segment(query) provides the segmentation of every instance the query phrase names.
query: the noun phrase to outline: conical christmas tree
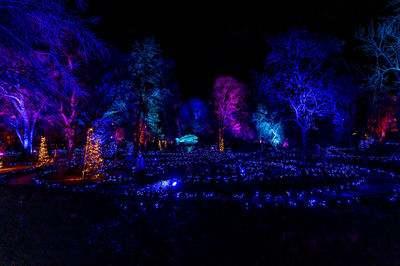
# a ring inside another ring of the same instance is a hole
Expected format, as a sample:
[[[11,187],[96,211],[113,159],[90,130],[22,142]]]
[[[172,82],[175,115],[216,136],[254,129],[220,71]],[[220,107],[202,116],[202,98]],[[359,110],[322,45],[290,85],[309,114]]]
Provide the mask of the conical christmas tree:
[[[84,165],[83,176],[86,177],[92,177],[96,178],[98,177],[100,173],[99,172],[103,165],[103,160],[101,156],[101,151],[99,143],[99,140],[94,141],[93,136],[93,129],[89,129],[87,137],[87,139],[85,151],[85,156]]]
[[[38,161],[37,165],[40,166],[38,167],[46,165],[50,163],[50,158],[48,154],[47,146],[45,137],[41,137],[41,140],[39,154]]]

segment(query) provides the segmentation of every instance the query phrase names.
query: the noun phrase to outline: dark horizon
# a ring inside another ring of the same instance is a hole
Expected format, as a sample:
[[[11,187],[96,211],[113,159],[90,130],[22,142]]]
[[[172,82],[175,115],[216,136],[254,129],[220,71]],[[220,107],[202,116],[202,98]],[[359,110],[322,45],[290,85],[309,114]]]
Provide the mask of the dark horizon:
[[[367,26],[371,20],[381,16],[386,4],[381,1],[327,1],[323,2],[315,1],[310,1],[306,4],[294,3],[288,4],[289,8],[282,4],[271,4],[264,8],[191,8],[184,11],[179,11],[177,6],[170,6],[166,8],[136,8],[133,3],[121,0],[115,0],[111,8],[105,3],[89,1],[88,6],[89,15],[100,18],[98,24],[94,26],[95,32],[107,43],[120,49],[121,53],[129,53],[133,43],[142,40],[147,37],[153,37],[160,44],[164,55],[174,60],[176,64],[175,69],[177,83],[183,99],[195,97],[207,99],[215,80],[218,76],[231,75],[246,83],[251,82],[250,76],[251,70],[262,70],[264,62],[264,56],[266,52],[265,37],[271,35],[294,28],[304,28],[312,32],[328,34],[346,42],[344,55],[350,62],[355,53],[357,44],[353,34],[362,25]]]

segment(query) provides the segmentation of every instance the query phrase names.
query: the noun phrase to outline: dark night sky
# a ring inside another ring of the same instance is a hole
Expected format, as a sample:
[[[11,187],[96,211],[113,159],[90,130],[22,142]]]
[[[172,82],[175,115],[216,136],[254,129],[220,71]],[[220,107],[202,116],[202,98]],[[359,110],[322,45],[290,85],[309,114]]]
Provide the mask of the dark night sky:
[[[355,43],[353,39],[354,33],[360,24],[367,25],[372,18],[383,15],[384,1],[374,0],[331,0],[309,1],[278,1],[283,4],[270,1],[264,7],[242,8],[187,8],[183,10],[179,9],[177,4],[166,7],[142,8],[136,7],[135,1],[112,0],[112,7],[109,1],[90,0],[88,4],[89,14],[101,18],[99,24],[94,27],[95,32],[106,42],[120,48],[121,52],[128,53],[134,41],[153,36],[161,45],[164,55],[174,59],[176,63],[175,71],[178,84],[183,98],[196,97],[206,98],[216,77],[223,75],[231,75],[245,82],[249,82],[251,69],[262,69],[265,52],[265,35],[270,35],[296,27],[304,28],[316,32],[322,32],[335,36],[340,39],[346,41],[346,54],[351,56],[354,51]]]

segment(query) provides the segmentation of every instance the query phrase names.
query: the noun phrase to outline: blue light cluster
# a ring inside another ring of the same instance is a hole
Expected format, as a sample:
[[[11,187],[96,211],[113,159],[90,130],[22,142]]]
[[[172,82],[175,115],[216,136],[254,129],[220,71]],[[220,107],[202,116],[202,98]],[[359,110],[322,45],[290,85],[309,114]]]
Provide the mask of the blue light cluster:
[[[159,208],[183,201],[221,201],[239,205],[245,209],[260,208],[267,206],[281,206],[315,208],[338,207],[348,207],[360,203],[361,198],[378,192],[369,189],[369,178],[382,176],[393,181],[393,185],[386,188],[382,195],[390,201],[395,201],[399,199],[400,177],[396,173],[378,169],[369,169],[340,161],[333,155],[327,162],[316,162],[305,168],[299,161],[288,155],[283,156],[278,152],[272,152],[261,157],[256,153],[217,153],[207,149],[191,153],[187,152],[166,153],[156,152],[145,153],[145,158],[147,163],[146,176],[149,180],[154,179],[159,181],[145,185],[139,186],[131,182],[123,187],[118,196],[124,210],[129,206],[128,202],[138,202],[143,210],[150,208]],[[64,185],[48,182],[41,178],[35,178],[36,184],[49,187],[69,189],[75,191],[92,191],[104,193],[116,193],[113,187],[118,186],[124,180],[123,176],[108,175],[105,179],[97,182],[69,185]],[[179,176],[169,177],[169,172],[174,169],[187,169]],[[114,161],[109,161],[105,169],[112,169],[116,167]]]

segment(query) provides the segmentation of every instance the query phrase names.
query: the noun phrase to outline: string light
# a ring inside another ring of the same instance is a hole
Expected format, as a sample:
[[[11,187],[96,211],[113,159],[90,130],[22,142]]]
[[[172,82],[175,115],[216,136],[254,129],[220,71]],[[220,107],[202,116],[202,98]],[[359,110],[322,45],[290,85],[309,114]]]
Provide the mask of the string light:
[[[219,140],[219,152],[224,152],[224,139],[221,137]]]
[[[103,165],[103,159],[101,156],[101,151],[98,139],[94,140],[93,137],[93,130],[91,127],[88,131],[86,145],[85,150],[84,165],[84,169],[82,173],[82,178],[89,177],[98,178],[100,174],[100,170],[102,169]]]
[[[42,136],[41,139],[39,154],[38,161],[37,165],[40,167],[46,165],[50,163],[50,159],[47,148],[46,139],[46,138]]]

